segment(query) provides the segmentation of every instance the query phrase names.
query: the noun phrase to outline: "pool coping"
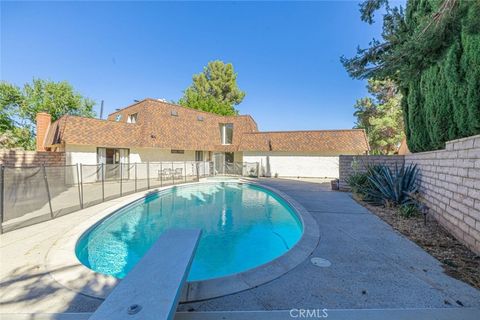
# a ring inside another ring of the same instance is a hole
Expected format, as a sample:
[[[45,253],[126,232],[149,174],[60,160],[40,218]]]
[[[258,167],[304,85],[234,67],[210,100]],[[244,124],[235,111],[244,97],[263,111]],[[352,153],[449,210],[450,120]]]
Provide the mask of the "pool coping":
[[[318,244],[320,236],[317,223],[308,211],[294,199],[279,190],[263,184],[253,179],[241,178],[236,181],[258,186],[276,194],[291,206],[303,226],[303,234],[299,241],[288,251],[279,257],[267,263],[243,272],[223,277],[207,280],[186,282],[179,302],[192,302],[214,298],[232,294],[251,289],[274,280],[289,272],[309,257]],[[51,277],[64,287],[75,292],[95,298],[104,299],[121,280],[110,276],[97,273],[83,265],[76,257],[75,248],[78,240],[84,233],[93,228],[101,221],[119,209],[150,194],[169,189],[177,186],[166,186],[127,196],[119,200],[112,201],[112,206],[92,216],[74,228],[68,231],[51,246],[46,254],[44,264]],[[219,181],[202,181],[178,185],[181,186],[194,185],[200,183],[215,183]]]

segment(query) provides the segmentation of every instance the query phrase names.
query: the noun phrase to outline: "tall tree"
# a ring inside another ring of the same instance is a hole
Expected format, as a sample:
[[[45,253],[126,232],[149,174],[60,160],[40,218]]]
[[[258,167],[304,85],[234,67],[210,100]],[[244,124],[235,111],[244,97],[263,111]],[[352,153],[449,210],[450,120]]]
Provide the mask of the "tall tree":
[[[244,96],[245,98],[245,93],[238,88],[237,81],[237,76],[231,63],[225,63],[217,60],[209,62],[202,72],[193,76],[193,83],[184,92],[184,96],[179,100],[179,104],[185,106],[196,109],[223,115],[234,115],[239,112],[234,107],[243,101]]]
[[[480,66],[480,1],[460,0],[408,0],[405,12],[402,7],[390,7],[387,0],[365,0],[360,7],[362,20],[372,24],[375,11],[384,6],[386,13],[383,17],[383,27],[382,40],[373,40],[369,48],[358,50],[357,55],[351,58],[342,57],[341,60],[349,74],[358,79],[373,78],[381,80],[390,79],[397,84],[402,94],[406,136],[410,150],[416,152],[443,148],[446,141],[480,133]]]
[[[38,79],[33,79],[32,83],[27,83],[21,88],[6,82],[0,82],[0,147],[10,148],[17,147],[29,150],[35,148],[35,122],[36,114],[40,112],[45,112],[51,115],[53,121],[66,114],[90,117],[96,116],[93,111],[94,101],[84,97],[74,90],[72,86],[67,82],[55,82]]]
[[[358,99],[355,105],[355,111],[354,115],[357,117],[356,128],[365,129],[371,149],[373,154],[391,154],[395,152],[404,136],[403,129],[403,120],[401,104],[401,95],[396,85],[390,80],[369,80],[367,88],[372,97]]]

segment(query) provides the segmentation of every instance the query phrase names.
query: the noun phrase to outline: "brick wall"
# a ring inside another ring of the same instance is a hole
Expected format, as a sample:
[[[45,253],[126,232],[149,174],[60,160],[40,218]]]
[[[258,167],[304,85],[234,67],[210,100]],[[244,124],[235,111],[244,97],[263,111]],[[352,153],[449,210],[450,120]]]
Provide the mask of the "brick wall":
[[[354,159],[360,171],[364,170],[366,164],[387,164],[392,167],[403,164],[417,164],[419,171],[420,189],[424,203],[430,208],[429,213],[435,217],[437,221],[453,234],[456,238],[478,254],[480,254],[480,135],[451,141],[446,143],[446,148],[442,150],[411,154],[403,156],[340,156],[340,190],[349,190],[345,180],[353,173],[352,163]]]
[[[65,165],[65,153],[63,152],[30,151],[12,150],[0,149],[0,164],[5,166],[12,167],[28,167],[39,166],[43,164],[47,166]]]
[[[46,150],[44,146],[44,141],[51,123],[51,114],[41,112],[36,115],[36,151],[46,151]]]
[[[346,155],[340,155],[339,164],[339,184],[340,190],[347,191],[351,190],[346,181],[346,180],[355,170],[359,172],[365,172],[368,165],[384,164],[388,165],[391,169],[395,169],[395,165],[400,166],[404,163],[404,156],[388,156]]]
[[[405,164],[415,163],[420,170],[421,190],[423,199],[436,219],[458,239],[475,252],[480,254],[480,135],[447,142],[445,150],[443,150],[405,155]]]

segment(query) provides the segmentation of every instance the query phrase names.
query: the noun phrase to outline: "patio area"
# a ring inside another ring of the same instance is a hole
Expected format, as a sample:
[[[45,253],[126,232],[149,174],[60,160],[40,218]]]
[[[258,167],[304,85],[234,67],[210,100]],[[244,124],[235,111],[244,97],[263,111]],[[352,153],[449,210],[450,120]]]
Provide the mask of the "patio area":
[[[193,303],[181,304],[177,310],[188,311],[288,310],[293,308],[366,309],[480,307],[480,291],[444,274],[439,262],[413,243],[398,233],[376,216],[355,202],[349,193],[329,191],[329,184],[294,180],[263,178],[255,181],[283,192],[298,202],[316,219],[320,234],[320,240],[311,257],[284,275],[270,282],[252,289],[228,296]],[[69,230],[106,209],[120,206],[140,196],[143,192],[105,202],[56,219],[10,232],[0,236],[0,257],[2,261],[0,273],[0,313],[29,312],[55,313],[60,312],[92,312],[101,304],[102,300],[78,293],[63,286],[54,279],[45,265],[45,259],[52,246]],[[326,268],[313,265],[310,258],[326,258],[332,264]]]

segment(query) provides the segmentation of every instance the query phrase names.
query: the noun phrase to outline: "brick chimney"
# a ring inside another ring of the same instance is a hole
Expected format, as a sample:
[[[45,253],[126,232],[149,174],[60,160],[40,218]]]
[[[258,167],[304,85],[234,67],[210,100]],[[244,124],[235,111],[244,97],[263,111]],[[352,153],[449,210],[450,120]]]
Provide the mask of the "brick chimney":
[[[46,151],[44,144],[45,138],[48,131],[48,129],[51,123],[51,116],[50,114],[41,112],[42,113],[37,113],[36,118],[36,150],[39,151]]]

